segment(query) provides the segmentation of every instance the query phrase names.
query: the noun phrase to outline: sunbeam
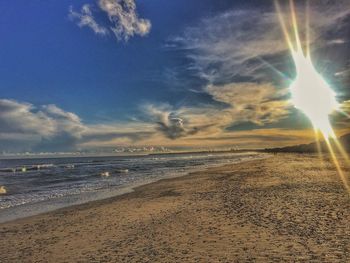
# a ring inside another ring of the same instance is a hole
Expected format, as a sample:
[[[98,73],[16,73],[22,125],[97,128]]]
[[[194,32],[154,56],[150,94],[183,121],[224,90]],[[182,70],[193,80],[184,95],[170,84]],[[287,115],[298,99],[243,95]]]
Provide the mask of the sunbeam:
[[[275,2],[276,9],[283,33],[290,51],[295,66],[296,72],[295,78],[291,83],[289,87],[291,95],[291,101],[295,108],[303,112],[310,121],[314,127],[315,135],[318,151],[321,157],[321,149],[319,141],[318,132],[322,133],[330,154],[346,190],[350,193],[350,186],[337,158],[337,152],[338,152],[349,165],[349,159],[347,154],[338,140],[329,119],[330,114],[336,111],[341,112],[340,105],[336,99],[336,94],[320,73],[316,69],[311,59],[310,44],[309,11],[309,3],[306,1],[305,42],[305,47],[304,49],[299,33],[297,16],[293,0],[289,0],[291,15],[291,30],[294,34],[290,34],[285,21],[282,15],[281,8],[277,0]],[[331,145],[334,141],[336,152]]]

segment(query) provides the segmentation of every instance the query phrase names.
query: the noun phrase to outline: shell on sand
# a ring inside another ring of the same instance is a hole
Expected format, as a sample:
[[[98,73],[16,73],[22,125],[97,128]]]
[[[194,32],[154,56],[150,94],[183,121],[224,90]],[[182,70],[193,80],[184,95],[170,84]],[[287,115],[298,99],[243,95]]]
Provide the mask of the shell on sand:
[[[6,194],[7,192],[6,188],[4,186],[0,186],[0,194]]]

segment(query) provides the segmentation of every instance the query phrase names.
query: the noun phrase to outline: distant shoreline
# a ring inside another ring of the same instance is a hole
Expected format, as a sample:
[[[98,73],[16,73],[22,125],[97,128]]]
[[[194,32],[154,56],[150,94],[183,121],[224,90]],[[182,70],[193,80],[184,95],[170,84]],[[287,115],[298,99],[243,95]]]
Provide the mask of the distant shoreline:
[[[245,150],[239,150],[231,151],[233,150],[221,151],[205,151],[171,152],[150,153],[120,154],[105,154],[97,155],[99,154],[75,155],[51,155],[47,156],[39,155],[22,155],[4,156],[0,156],[0,160],[10,160],[33,159],[48,159],[71,158],[102,158],[125,157],[140,157],[160,155],[168,155],[191,154],[209,154],[232,153],[255,152],[263,151],[260,149],[247,149]]]

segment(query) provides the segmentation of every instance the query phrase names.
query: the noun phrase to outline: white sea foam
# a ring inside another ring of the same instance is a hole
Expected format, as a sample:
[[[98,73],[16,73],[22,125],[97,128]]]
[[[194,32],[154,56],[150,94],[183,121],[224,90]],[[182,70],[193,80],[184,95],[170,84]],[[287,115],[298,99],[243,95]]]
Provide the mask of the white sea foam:
[[[111,174],[107,171],[108,172],[102,172],[101,175],[103,177],[109,177],[110,175]]]

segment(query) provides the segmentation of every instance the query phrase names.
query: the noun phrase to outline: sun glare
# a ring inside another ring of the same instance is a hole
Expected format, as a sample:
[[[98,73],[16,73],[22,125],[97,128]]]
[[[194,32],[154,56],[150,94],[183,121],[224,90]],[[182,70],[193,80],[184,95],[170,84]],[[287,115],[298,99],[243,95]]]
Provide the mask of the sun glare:
[[[292,29],[294,33],[294,40],[293,42],[282,16],[278,2],[276,0],[276,6],[283,31],[285,35],[293,60],[296,70],[296,76],[289,88],[291,93],[291,101],[295,107],[303,112],[311,122],[315,130],[322,133],[326,140],[330,138],[336,138],[334,131],[329,120],[329,115],[335,110],[339,110],[339,105],[336,99],[336,94],[330,87],[321,75],[317,71],[312,62],[309,47],[309,38],[308,15],[307,11],[306,18],[307,23],[306,28],[306,51],[304,51],[301,42],[299,35],[297,19],[293,1],[291,0],[290,3],[292,23]]]
[[[309,24],[309,19],[308,4],[306,9],[305,44],[302,44],[300,39],[296,14],[293,0],[289,0],[291,13],[291,28],[292,34],[289,33],[280,8],[278,0],[275,0],[276,8],[280,23],[288,45],[296,70],[296,76],[289,87],[291,95],[291,101],[295,108],[303,112],[308,118],[312,124],[315,132],[318,149],[321,154],[321,149],[317,132],[321,132],[324,138],[330,154],[346,190],[350,193],[350,185],[342,169],[332,145],[333,144],[346,162],[350,164],[348,156],[340,143],[337,139],[329,119],[329,115],[336,110],[340,111],[340,106],[336,99],[336,94],[322,76],[316,69],[312,61],[310,53]],[[290,36],[294,34],[293,38]],[[305,45],[305,51],[303,48]]]
[[[329,115],[335,110],[339,110],[339,105],[336,99],[336,94],[329,86],[320,74],[315,69],[310,58],[305,56],[301,49],[296,51],[292,51],[292,55],[296,68],[296,78],[290,86],[291,100],[294,106],[305,114],[310,120],[315,130],[319,131],[323,134],[325,138],[335,138],[335,135],[329,120]]]

